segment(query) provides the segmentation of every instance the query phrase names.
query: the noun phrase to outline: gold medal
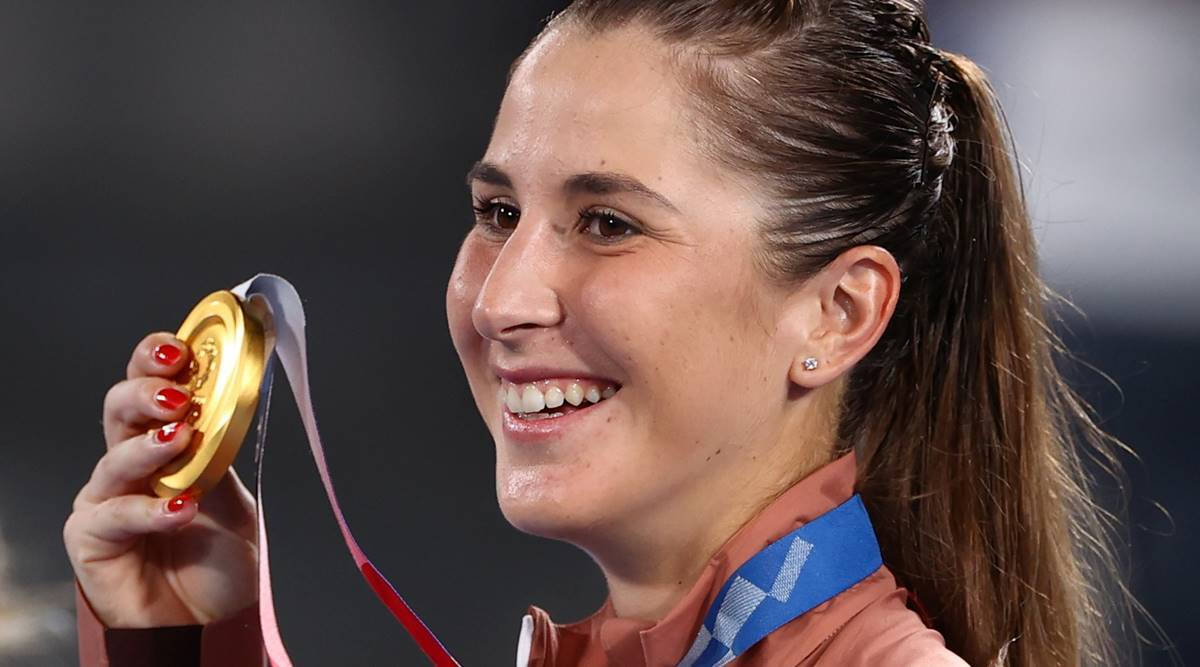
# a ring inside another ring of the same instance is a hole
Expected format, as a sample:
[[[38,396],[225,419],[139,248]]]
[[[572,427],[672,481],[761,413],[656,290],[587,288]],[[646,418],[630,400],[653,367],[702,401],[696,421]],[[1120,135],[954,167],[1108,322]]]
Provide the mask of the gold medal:
[[[187,491],[196,498],[215,485],[233,462],[255,415],[259,394],[274,336],[269,308],[262,297],[254,296],[243,303],[233,292],[222,290],[210,294],[198,303],[180,326],[176,336],[189,347],[191,355],[189,365],[175,380],[186,385],[192,396],[192,403],[186,419],[195,432],[188,449],[156,473],[153,480],[154,492],[163,497],[172,497]]]

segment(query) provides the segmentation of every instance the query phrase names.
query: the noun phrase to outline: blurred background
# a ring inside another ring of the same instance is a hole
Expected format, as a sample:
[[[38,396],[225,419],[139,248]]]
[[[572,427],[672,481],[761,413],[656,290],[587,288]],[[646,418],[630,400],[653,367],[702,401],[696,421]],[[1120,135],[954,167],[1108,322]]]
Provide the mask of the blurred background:
[[[603,580],[585,556],[571,547],[526,536],[507,526],[495,505],[491,440],[477,417],[445,327],[443,293],[458,244],[472,222],[462,176],[485,147],[507,67],[559,2],[381,3],[374,2],[106,3],[4,0],[0,5],[0,338],[5,357],[0,393],[0,525],[7,547],[0,568],[0,666],[75,664],[70,569],[59,536],[72,499],[104,448],[99,423],[103,394],[122,375],[131,347],[149,330],[174,330],[198,297],[266,270],[287,276],[305,297],[314,398],[344,509],[366,551],[465,664],[509,664],[524,606],[538,603],[561,621],[585,616],[604,600]],[[1130,575],[1134,591],[1174,641],[1184,662],[1200,660],[1192,608],[1196,602],[1198,436],[1195,379],[1200,376],[1200,182],[1200,69],[1200,4],[1183,0],[935,0],[929,10],[935,44],[971,56],[989,70],[1007,110],[1021,155],[1047,277],[1087,315],[1068,314],[1067,341],[1080,359],[1071,375],[1110,429],[1141,456],[1127,459]],[[266,464],[277,602],[283,634],[299,664],[421,664],[418,652],[362,582],[342,544],[320,488],[289,393],[277,383]],[[1169,664],[1170,652],[1144,644],[1145,664]]]

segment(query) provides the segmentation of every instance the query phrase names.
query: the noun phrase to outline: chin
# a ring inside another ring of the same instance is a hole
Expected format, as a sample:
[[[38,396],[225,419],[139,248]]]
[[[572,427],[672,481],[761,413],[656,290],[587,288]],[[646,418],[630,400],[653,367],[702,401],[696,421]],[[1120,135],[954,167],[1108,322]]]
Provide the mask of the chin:
[[[526,534],[549,539],[572,541],[584,530],[585,522],[581,522],[568,512],[563,512],[561,507],[542,503],[522,501],[500,501],[501,511],[507,521],[516,529]]]
[[[519,531],[544,538],[573,541],[603,519],[595,510],[598,504],[587,502],[587,494],[582,493],[578,480],[572,481],[562,465],[539,465],[497,470],[497,497],[500,509],[506,520]]]
[[[573,526],[562,517],[543,512],[532,511],[527,507],[513,507],[507,504],[501,504],[502,513],[510,525],[520,532],[534,536],[548,539],[570,541],[571,536],[577,535],[579,530],[578,526]]]

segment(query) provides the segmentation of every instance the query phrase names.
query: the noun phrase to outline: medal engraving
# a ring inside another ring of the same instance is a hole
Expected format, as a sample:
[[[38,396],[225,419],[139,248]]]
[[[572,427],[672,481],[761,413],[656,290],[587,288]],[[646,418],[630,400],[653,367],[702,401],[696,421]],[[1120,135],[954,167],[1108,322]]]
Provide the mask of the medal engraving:
[[[206,391],[210,378],[215,377],[215,372],[219,362],[220,346],[214,337],[208,335],[193,351],[193,357],[189,364],[187,385],[192,395],[192,407],[187,416],[185,421],[194,426],[199,417],[208,397],[211,387]]]

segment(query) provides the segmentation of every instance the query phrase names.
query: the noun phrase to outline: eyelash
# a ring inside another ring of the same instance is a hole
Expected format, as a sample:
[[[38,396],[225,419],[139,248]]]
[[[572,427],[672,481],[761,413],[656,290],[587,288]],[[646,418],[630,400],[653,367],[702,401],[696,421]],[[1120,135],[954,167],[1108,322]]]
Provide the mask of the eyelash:
[[[639,235],[641,231],[636,224],[615,211],[604,207],[586,207],[579,210],[578,219],[589,224],[580,231],[590,228],[592,222],[599,220],[611,219],[624,225],[626,232],[615,236],[605,236],[598,234],[591,235],[601,243],[616,243],[629,236]],[[472,207],[474,211],[477,225],[486,228],[489,232],[499,234],[508,234],[511,230],[494,223],[494,214],[499,207],[505,207],[515,212],[519,222],[520,210],[515,206],[499,201],[474,198]]]

